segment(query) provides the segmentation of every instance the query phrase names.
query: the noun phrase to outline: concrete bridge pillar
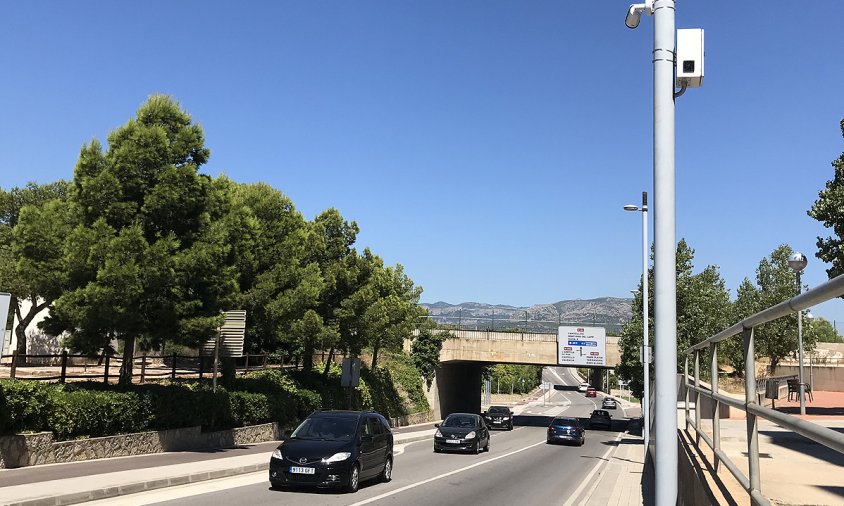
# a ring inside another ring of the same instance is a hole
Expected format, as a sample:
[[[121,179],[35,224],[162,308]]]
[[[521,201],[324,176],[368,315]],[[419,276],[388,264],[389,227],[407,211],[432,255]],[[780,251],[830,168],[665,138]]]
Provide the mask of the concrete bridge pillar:
[[[456,412],[481,413],[481,371],[482,363],[458,362],[441,364],[437,369],[435,378],[439,399],[440,417],[445,418],[448,414]]]
[[[605,371],[606,370],[594,368],[590,370],[589,384],[598,390],[603,390]]]

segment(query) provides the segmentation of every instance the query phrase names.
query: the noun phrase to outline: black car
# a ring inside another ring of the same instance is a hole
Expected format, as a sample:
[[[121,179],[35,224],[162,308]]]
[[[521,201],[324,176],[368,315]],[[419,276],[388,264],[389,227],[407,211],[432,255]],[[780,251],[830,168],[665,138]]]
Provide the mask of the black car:
[[[557,417],[552,420],[547,430],[547,443],[556,443],[561,442],[577,444],[582,446],[585,441],[585,431],[579,420],[575,418]]]
[[[590,420],[590,428],[603,427],[610,430],[612,424],[611,417],[607,411],[603,410],[595,410],[591,413]]]
[[[489,431],[482,417],[476,414],[464,413],[452,413],[440,424],[436,424],[437,429],[434,439],[434,452],[439,453],[443,451],[468,451],[476,454],[482,451],[489,451],[490,441]]]
[[[502,428],[502,429],[513,430],[513,414],[509,407],[501,406],[491,406],[488,411],[483,412],[482,416],[489,429]]]
[[[602,409],[616,409],[617,407],[617,400],[612,397],[607,397],[603,399],[602,404]]]
[[[393,436],[387,420],[378,413],[370,411],[316,411],[304,420],[274,451],[270,460],[269,477],[273,488],[290,486],[343,487],[349,492],[356,492],[361,481],[376,477],[383,481],[390,481],[393,467]]]

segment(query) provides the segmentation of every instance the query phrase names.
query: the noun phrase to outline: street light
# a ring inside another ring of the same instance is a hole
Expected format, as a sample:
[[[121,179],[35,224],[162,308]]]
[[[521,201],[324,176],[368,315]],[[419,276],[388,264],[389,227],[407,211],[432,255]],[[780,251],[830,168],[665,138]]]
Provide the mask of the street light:
[[[802,311],[798,311],[798,368],[798,388],[800,408],[800,415],[806,415],[805,402],[805,389],[803,369],[803,364],[804,356],[802,334]],[[788,266],[796,272],[797,290],[797,294],[800,295],[802,291],[801,275],[803,270],[807,265],[807,258],[801,253],[795,252],[788,257]]]
[[[649,322],[648,307],[649,303],[648,292],[648,266],[649,262],[648,253],[648,205],[647,192],[642,192],[642,207],[630,204],[624,206],[625,211],[640,211],[642,215],[642,288],[643,310],[643,345],[641,354],[644,374],[644,399],[642,403],[643,423],[643,440],[646,459],[649,445],[650,417],[649,395],[650,383],[650,359],[649,336]]]

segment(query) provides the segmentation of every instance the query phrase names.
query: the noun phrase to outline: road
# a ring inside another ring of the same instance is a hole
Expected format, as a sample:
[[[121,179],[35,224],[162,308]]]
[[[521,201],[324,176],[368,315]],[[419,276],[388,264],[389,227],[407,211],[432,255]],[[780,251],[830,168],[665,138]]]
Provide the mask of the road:
[[[217,504],[284,505],[384,505],[417,504],[434,505],[491,504],[516,504],[520,506],[569,504],[587,490],[600,465],[615,449],[620,430],[624,430],[626,423],[622,409],[611,411],[614,423],[611,431],[589,430],[583,447],[550,445],[545,443],[545,430],[552,416],[558,415],[586,417],[600,404],[600,399],[586,398],[575,389],[580,380],[570,370],[563,368],[545,368],[542,379],[563,389],[552,389],[547,396],[526,406],[515,419],[516,429],[493,433],[489,452],[477,455],[433,454],[431,440],[397,445],[392,482],[386,483],[364,483],[355,495],[308,489],[278,491],[270,490],[266,472],[176,487],[97,502],[98,505],[153,504],[204,506]]]

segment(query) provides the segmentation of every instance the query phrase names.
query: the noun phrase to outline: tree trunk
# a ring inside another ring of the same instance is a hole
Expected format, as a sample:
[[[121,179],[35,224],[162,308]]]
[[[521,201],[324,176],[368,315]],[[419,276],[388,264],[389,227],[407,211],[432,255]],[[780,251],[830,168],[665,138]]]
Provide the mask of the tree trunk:
[[[333,357],[335,349],[333,346],[330,349],[324,368],[323,375],[323,380],[326,381],[328,377],[329,372],[331,363],[333,362]]]
[[[303,369],[306,371],[311,371],[313,368],[313,358],[314,348],[308,343],[304,346],[302,361]]]
[[[120,370],[119,381],[119,385],[131,385],[133,374],[133,366],[134,350],[136,338],[133,336],[125,336],[123,339],[124,343],[123,358]]]
[[[25,317],[22,316],[20,308],[20,299],[16,299],[15,309],[15,314],[18,321],[18,325],[15,329],[15,334],[17,338],[18,365],[26,365],[27,343],[27,339],[26,330],[37,314],[49,306],[50,301],[45,301],[41,304],[33,304]],[[29,300],[37,300],[37,298],[32,298]]]
[[[380,339],[377,339],[373,347],[373,353],[371,365],[371,371],[374,371],[376,368],[378,356],[378,354],[380,347]]]

